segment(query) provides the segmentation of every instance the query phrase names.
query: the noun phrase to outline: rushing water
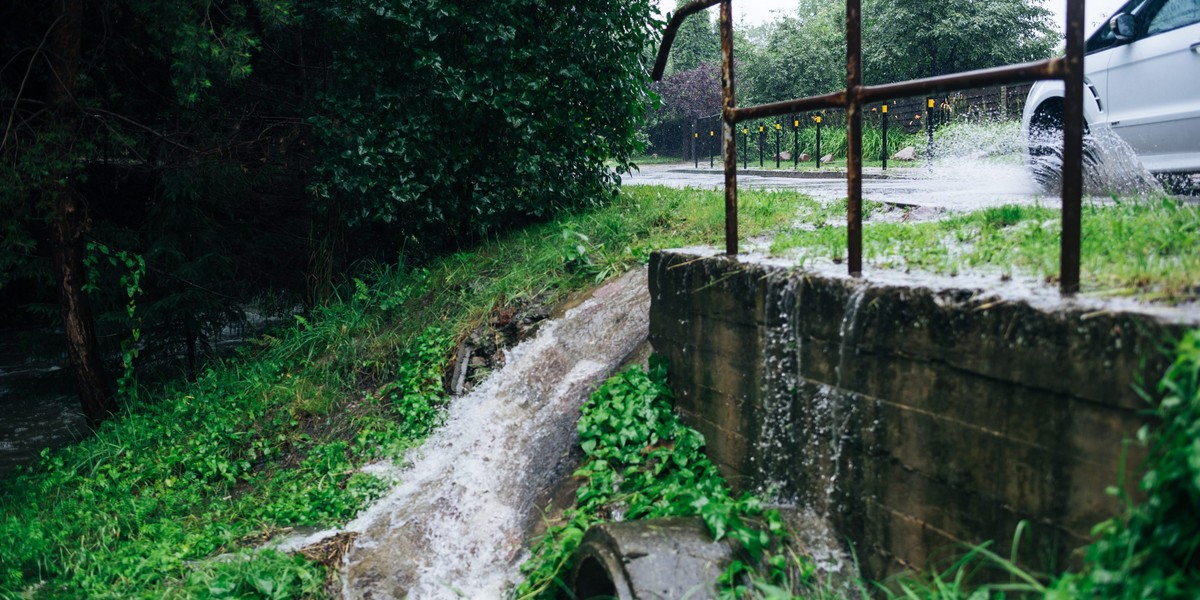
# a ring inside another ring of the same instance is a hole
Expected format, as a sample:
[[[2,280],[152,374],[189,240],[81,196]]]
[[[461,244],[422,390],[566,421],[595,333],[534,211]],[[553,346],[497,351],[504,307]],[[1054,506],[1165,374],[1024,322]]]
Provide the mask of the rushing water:
[[[598,289],[588,301],[540,327],[536,336],[508,351],[504,367],[469,394],[452,400],[446,424],[408,457],[406,464],[389,470],[399,483],[386,495],[343,529],[358,534],[346,557],[343,572],[345,598],[500,598],[524,557],[524,540],[541,518],[540,510],[550,491],[575,468],[579,408],[589,393],[647,338],[649,297],[645,270],[640,269]],[[313,543],[336,532],[327,531],[283,543],[284,550]]]
[[[19,466],[33,464],[43,449],[56,450],[78,440],[87,433],[86,419],[82,412],[65,348],[63,331],[43,327],[0,331],[0,478]],[[226,356],[250,337],[290,320],[290,314],[299,312],[300,306],[292,306],[290,311],[266,310],[260,305],[242,306],[243,319],[239,322],[225,325],[212,342],[211,351],[217,356]],[[176,369],[184,363],[183,348],[179,346],[176,357],[159,347],[156,357],[162,368]],[[139,362],[139,369],[145,369],[145,363]],[[144,355],[141,361],[152,358]]]
[[[86,430],[86,421],[80,410],[69,369],[64,368],[66,357],[56,354],[45,354],[37,351],[61,347],[61,333],[46,330],[26,332],[20,335],[7,331],[0,345],[0,478],[17,466],[32,463],[44,448],[55,449],[72,442]]]

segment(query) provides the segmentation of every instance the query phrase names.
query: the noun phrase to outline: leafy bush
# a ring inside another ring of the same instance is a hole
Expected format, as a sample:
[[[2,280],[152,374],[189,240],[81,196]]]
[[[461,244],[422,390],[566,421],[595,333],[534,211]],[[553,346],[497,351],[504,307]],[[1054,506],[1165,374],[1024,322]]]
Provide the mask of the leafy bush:
[[[703,435],[679,422],[671,407],[672,394],[666,384],[666,363],[654,356],[648,373],[637,366],[613,377],[597,390],[583,407],[578,429],[585,462],[574,474],[587,480],[576,492],[576,505],[533,547],[533,557],[521,567],[527,579],[516,591],[517,598],[556,598],[562,574],[588,527],[604,520],[633,520],[697,515],[703,519],[716,541],[730,537],[745,551],[748,562],[735,561],[721,580],[730,589],[740,586],[740,575],[764,560],[778,577],[786,567],[786,557],[777,551],[785,529],[778,512],[764,509],[757,498],[749,494],[735,498],[716,468],[703,453]]]
[[[321,101],[320,116],[312,119],[322,142],[322,159],[314,189],[324,207],[344,216],[351,225],[385,224],[393,240],[420,233],[426,243],[448,238],[462,239],[532,218],[544,218],[561,210],[599,202],[611,195],[636,148],[634,133],[647,101],[648,75],[642,51],[652,39],[650,1],[592,0],[583,3],[558,0],[503,0],[482,4],[460,0],[385,0],[377,2],[333,3],[309,2],[303,11],[324,23],[324,38],[333,44],[333,84]],[[616,160],[616,171],[604,167],[605,159]]]

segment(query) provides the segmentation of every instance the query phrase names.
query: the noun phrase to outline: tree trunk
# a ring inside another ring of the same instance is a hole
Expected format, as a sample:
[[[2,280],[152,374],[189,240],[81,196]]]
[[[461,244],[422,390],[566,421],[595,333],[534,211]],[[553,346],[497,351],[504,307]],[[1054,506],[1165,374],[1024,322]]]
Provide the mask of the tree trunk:
[[[106,377],[97,343],[90,303],[83,289],[86,279],[83,257],[85,251],[82,235],[86,229],[86,220],[83,207],[67,185],[62,184],[52,191],[55,219],[52,230],[52,250],[56,275],[58,280],[60,305],[70,361],[74,372],[83,411],[93,427],[116,411],[117,406]]]
[[[69,356],[75,375],[83,412],[93,427],[117,410],[117,406],[105,375],[96,337],[90,303],[84,291],[86,280],[84,261],[85,247],[83,237],[88,225],[86,208],[73,189],[72,166],[67,166],[47,179],[52,183],[42,191],[45,201],[52,207],[54,220],[51,229],[53,259],[59,291],[59,297]],[[50,129],[57,127],[76,135],[73,98],[80,64],[84,10],[83,0],[61,0],[54,3],[60,10],[49,37],[48,61],[54,71],[48,79],[47,99],[51,107]]]

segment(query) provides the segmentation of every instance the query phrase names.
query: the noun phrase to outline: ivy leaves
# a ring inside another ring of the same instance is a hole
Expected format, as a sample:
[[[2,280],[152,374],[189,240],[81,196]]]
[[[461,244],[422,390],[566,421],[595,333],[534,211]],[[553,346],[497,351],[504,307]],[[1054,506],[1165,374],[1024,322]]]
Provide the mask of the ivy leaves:
[[[784,538],[784,526],[777,512],[764,509],[758,499],[750,494],[735,498],[714,465],[703,454],[704,440],[700,433],[682,424],[672,411],[670,390],[666,384],[666,363],[657,356],[651,358],[649,373],[636,366],[613,377],[593,394],[582,410],[578,431],[586,462],[574,475],[586,479],[577,491],[576,506],[565,514],[563,524],[553,528],[534,546],[533,557],[521,569],[528,579],[516,590],[518,598],[553,598],[562,573],[589,526],[605,520],[631,520],[678,516],[700,516],[715,540],[731,539],[743,550],[746,560],[733,563],[722,578],[722,586],[729,591],[745,590],[744,574],[755,573],[761,564],[772,578],[781,576],[787,565],[784,556],[777,552]]]
[[[1200,595],[1200,580],[1196,572],[1196,559],[1200,543],[1200,519],[1195,508],[1200,504],[1200,330],[1191,330],[1178,344],[1177,357],[1157,387],[1163,396],[1154,412],[1160,425],[1139,430],[1139,441],[1150,444],[1150,453],[1143,466],[1145,471],[1140,486],[1147,498],[1135,506],[1119,487],[1109,491],[1123,498],[1129,507],[1124,515],[1099,523],[1092,532],[1098,539],[1087,549],[1088,566],[1080,576],[1068,576],[1059,582],[1051,597],[1194,598]]]

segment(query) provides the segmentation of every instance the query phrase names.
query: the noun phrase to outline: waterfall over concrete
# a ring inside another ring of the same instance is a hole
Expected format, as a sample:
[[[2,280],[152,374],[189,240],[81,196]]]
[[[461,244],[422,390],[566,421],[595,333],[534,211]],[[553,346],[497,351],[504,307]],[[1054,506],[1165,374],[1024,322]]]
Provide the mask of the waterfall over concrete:
[[[585,303],[544,324],[534,337],[509,350],[505,366],[470,394],[452,400],[446,423],[394,473],[399,485],[344,528],[358,534],[346,557],[343,573],[343,596],[350,599],[414,598],[501,598],[523,558],[525,536],[541,517],[540,509],[549,491],[576,466],[572,450],[577,440],[576,425],[580,406],[590,392],[647,338],[649,296],[644,268],[601,287]]]

